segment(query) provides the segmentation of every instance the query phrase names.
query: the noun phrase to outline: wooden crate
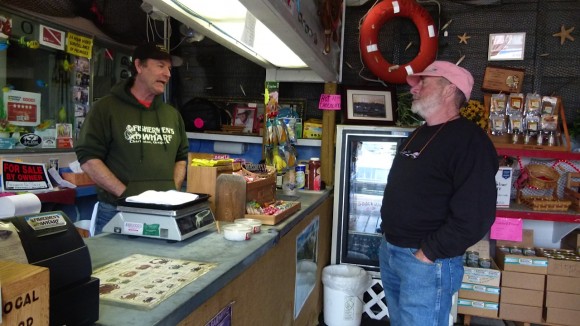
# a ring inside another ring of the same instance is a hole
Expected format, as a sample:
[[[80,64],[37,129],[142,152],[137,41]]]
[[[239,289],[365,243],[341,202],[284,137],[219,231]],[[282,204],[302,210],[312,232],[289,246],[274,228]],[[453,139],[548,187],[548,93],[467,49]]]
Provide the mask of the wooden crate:
[[[203,158],[197,153],[189,153],[188,158],[186,191],[192,193],[208,194],[210,196],[208,200],[210,202],[210,206],[213,212],[216,212],[215,202],[216,188],[216,180],[219,175],[225,173],[232,173],[234,169],[232,165],[217,166],[213,167],[192,166],[191,162],[193,158]]]
[[[276,174],[272,174],[266,178],[252,182],[248,182],[246,185],[246,202],[255,201],[262,205],[274,202],[276,193]]]
[[[571,172],[567,174],[567,178],[566,185],[564,189],[564,198],[565,198],[571,201],[571,208],[577,211],[580,211],[580,173],[575,173]]]
[[[0,261],[0,276],[2,304],[2,325],[49,325],[49,304],[50,300],[49,289],[49,270],[48,268],[13,262],[4,261]]]
[[[301,208],[301,202],[291,202],[292,206],[276,214],[272,215],[265,215],[245,214],[245,218],[248,218],[261,220],[264,225],[275,225],[280,222],[284,220],[296,212]]]

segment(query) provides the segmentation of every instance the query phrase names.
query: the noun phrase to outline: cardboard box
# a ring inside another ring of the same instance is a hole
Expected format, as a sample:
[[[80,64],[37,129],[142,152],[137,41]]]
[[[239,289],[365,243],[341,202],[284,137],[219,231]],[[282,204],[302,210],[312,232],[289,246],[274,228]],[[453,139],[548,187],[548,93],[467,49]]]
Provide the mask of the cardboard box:
[[[545,275],[525,273],[508,271],[504,271],[502,274],[502,281],[501,283],[502,287],[507,287],[532,290],[543,291],[545,290],[545,285],[546,277]]]
[[[580,294],[580,278],[552,275],[547,275],[546,291],[558,292],[567,293]]]
[[[95,184],[93,180],[85,173],[84,172],[80,173],[64,172],[66,173],[62,173],[62,178],[78,186],[94,185]]]
[[[501,245],[508,247],[516,246],[523,247],[533,247],[534,245],[534,237],[533,230],[531,229],[523,229],[522,232],[522,240],[518,242],[517,241],[497,240],[496,242],[496,246],[503,246]],[[497,251],[496,249],[496,253],[497,255]]]
[[[49,303],[50,299],[49,290],[50,284],[48,268],[13,262],[4,261],[0,261],[0,274],[1,292],[2,314],[1,325],[49,325]]]
[[[497,189],[497,196],[496,207],[509,207],[510,205],[513,171],[511,167],[501,166],[498,170],[495,177]]]
[[[547,273],[550,275],[556,275],[572,277],[580,277],[580,261],[575,261],[559,260],[550,258],[548,261],[548,266]]]
[[[462,282],[467,283],[476,284],[494,287],[500,287],[501,274],[502,274],[495,262],[492,259],[492,268],[479,268],[464,266],[464,273],[463,277]]]
[[[563,309],[559,308],[546,308],[546,322],[550,324],[566,325],[571,326],[577,326],[579,322],[580,318],[580,311],[576,310]]]
[[[478,301],[499,302],[500,296],[500,289],[499,287],[480,285],[478,284],[462,283],[459,292],[459,298],[474,300]]]
[[[577,251],[580,246],[580,230],[576,229],[564,237],[561,241],[561,248],[566,249],[573,249]]]
[[[501,293],[500,302],[502,306],[504,303],[522,305],[526,306],[543,307],[544,299],[544,291],[524,289],[513,288],[501,286]]]
[[[541,307],[530,306],[513,304],[507,303],[501,303],[500,307],[499,316],[500,319],[523,322],[538,323],[543,323],[542,312],[543,308]]]
[[[474,316],[478,316],[490,318],[498,318],[499,304],[496,302],[489,302],[473,300],[458,298],[457,313],[462,314]]]
[[[544,257],[529,256],[508,254],[502,252],[498,250],[496,252],[496,256],[497,264],[502,271],[513,271],[527,273],[540,274],[544,275],[547,274],[548,268],[548,259]]]
[[[574,310],[580,310],[580,294],[563,293],[557,292],[548,291],[546,294],[546,302],[545,306],[548,307],[567,309]]]
[[[490,258],[491,251],[490,250],[490,245],[489,240],[480,240],[475,244],[467,249],[466,251],[474,251],[478,252],[480,258]]]
[[[323,130],[322,129],[322,121],[314,119],[310,119],[303,123],[303,138],[312,139],[321,139]]]

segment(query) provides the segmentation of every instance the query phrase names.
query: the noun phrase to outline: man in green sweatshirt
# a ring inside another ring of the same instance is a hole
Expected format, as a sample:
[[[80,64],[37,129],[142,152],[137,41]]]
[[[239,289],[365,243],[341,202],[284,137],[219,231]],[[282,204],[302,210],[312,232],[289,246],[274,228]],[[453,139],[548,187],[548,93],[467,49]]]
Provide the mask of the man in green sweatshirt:
[[[95,102],[84,121],[75,149],[76,154],[82,168],[96,184],[99,205],[96,222],[95,234],[99,233],[117,212],[116,205],[118,200],[150,190],[164,191],[174,189],[180,190],[185,177],[189,144],[181,115],[175,108],[163,102],[164,89],[171,77],[171,56],[164,46],[151,43],[137,46],[133,54],[132,77],[115,85],[110,94]]]

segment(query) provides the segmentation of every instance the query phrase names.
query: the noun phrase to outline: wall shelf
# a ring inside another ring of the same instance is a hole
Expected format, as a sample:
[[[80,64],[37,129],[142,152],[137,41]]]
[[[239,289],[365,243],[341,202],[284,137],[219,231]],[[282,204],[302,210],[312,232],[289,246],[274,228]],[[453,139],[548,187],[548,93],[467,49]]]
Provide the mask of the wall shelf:
[[[509,208],[497,208],[496,213],[496,217],[515,218],[520,218],[530,220],[550,221],[557,222],[580,223],[580,213],[570,210],[562,212],[553,211],[535,211],[525,205],[519,204],[512,202]]]
[[[261,136],[242,135],[232,134],[210,133],[205,133],[187,132],[187,137],[190,139],[206,140],[228,142],[244,143],[253,144],[262,144],[263,140]],[[298,139],[296,146],[308,146],[321,147],[321,139]]]
[[[512,200],[509,208],[496,208],[496,217],[513,218],[519,218],[527,220],[534,220],[539,221],[554,222],[552,233],[552,242],[555,243],[559,241],[567,234],[580,226],[580,213],[574,210],[562,211],[536,211],[523,204],[519,204]],[[501,144],[495,144],[498,154],[515,157],[527,157],[544,159],[565,160],[580,160],[580,153],[575,153],[567,151],[557,151],[528,148],[519,148],[502,147]]]
[[[525,149],[503,148],[496,145],[496,149],[499,155],[516,156],[524,157],[541,158],[553,159],[570,160],[580,160],[580,153],[576,153],[564,151],[551,151],[531,149]]]

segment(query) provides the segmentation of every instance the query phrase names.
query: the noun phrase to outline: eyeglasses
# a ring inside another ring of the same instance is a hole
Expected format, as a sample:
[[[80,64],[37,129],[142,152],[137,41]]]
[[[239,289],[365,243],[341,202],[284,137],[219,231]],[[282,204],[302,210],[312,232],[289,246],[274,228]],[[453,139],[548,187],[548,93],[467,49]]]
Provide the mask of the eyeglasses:
[[[399,154],[405,157],[411,157],[412,159],[416,159],[420,156],[421,152],[412,152],[408,150],[403,150],[399,152]]]
[[[418,151],[413,152],[406,149],[413,140],[418,133],[420,128],[424,127],[426,125],[423,125],[417,129],[411,137],[407,142],[405,146],[405,147],[398,153],[404,157],[409,157],[413,159],[417,159],[423,151],[438,134],[447,123],[452,120],[456,118],[458,116],[454,116],[441,125],[422,148],[417,152]]]

